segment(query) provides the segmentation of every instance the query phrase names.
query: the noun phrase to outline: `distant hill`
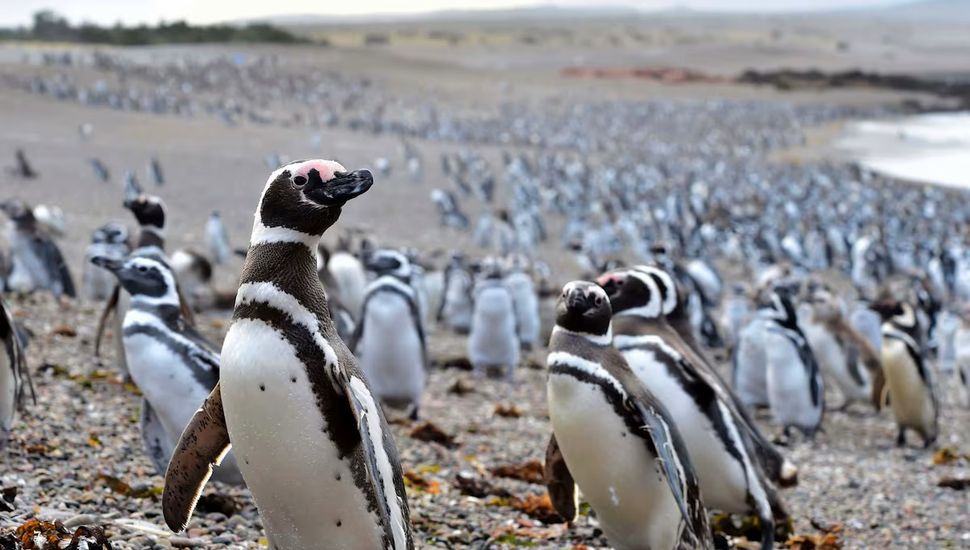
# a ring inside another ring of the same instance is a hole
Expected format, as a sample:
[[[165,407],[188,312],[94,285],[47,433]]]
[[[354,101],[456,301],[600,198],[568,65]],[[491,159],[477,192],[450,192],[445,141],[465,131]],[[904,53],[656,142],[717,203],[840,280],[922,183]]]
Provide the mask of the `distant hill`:
[[[946,21],[957,23],[970,23],[970,0],[916,0],[885,8],[868,10],[878,16],[904,19],[919,20]]]

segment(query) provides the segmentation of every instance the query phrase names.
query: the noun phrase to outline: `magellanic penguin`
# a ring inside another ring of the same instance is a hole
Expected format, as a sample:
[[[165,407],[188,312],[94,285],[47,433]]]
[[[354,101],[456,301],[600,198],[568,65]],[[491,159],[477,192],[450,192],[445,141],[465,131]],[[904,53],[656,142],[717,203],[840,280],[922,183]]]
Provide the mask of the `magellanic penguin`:
[[[16,200],[0,203],[0,209],[11,219],[7,237],[10,249],[9,267],[10,271],[6,275],[6,290],[15,292],[26,293],[37,291],[49,291],[56,297],[62,296],[75,297],[76,293],[73,279],[60,250],[49,234],[42,229],[30,207],[21,201]]]
[[[769,479],[781,486],[785,487],[797,484],[798,468],[784,456],[761,431],[749,414],[742,401],[734,392],[696,342],[688,314],[688,300],[683,289],[668,271],[654,265],[638,265],[631,270],[649,275],[659,291],[661,318],[651,327],[668,342],[676,343],[675,347],[704,377],[708,385],[717,391],[722,401],[730,405],[731,411],[745,432],[746,440],[753,444],[753,450]]]
[[[821,426],[824,410],[824,386],[820,369],[808,341],[799,326],[790,291],[784,287],[777,287],[770,292],[769,318],[764,336],[764,351],[766,363],[766,384],[770,402],[769,407],[776,422],[784,427],[785,434],[790,435],[792,427],[797,428],[811,439]]]
[[[220,381],[183,433],[166,475],[163,510],[167,525],[177,532],[185,527],[214,464],[218,464],[231,445],[258,508],[271,548],[282,550],[326,548],[375,548],[399,550],[413,548],[407,501],[396,449],[382,410],[351,353],[336,334],[316,268],[315,248],[324,231],[336,222],[345,203],[368,190],[374,180],[367,170],[349,172],[333,160],[294,161],[272,172],[259,202],[232,321],[223,346]]]
[[[4,447],[19,411],[23,408],[27,392],[29,388],[32,398],[36,399],[27,366],[22,343],[6,301],[0,297],[0,338],[3,342],[4,350],[0,358],[0,450]]]
[[[170,267],[159,259],[148,256],[133,256],[120,260],[105,256],[95,256],[91,261],[96,265],[111,272],[118,280],[130,297],[130,303],[123,320],[123,342],[130,376],[144,396],[141,420],[142,435],[147,452],[161,475],[165,473],[173,450],[184,428],[219,380],[219,358],[200,334],[182,320],[174,275]],[[243,480],[231,455],[213,472],[216,480],[240,485]]]
[[[773,548],[775,516],[783,520],[789,516],[764,472],[745,423],[724,390],[703,367],[691,362],[692,354],[667,325],[662,315],[662,297],[656,281],[647,273],[635,270],[622,270],[604,275],[597,281],[608,294],[613,310],[614,346],[620,351],[637,378],[664,406],[676,421],[696,470],[705,504],[709,507],[731,513],[751,514],[759,517],[762,528],[762,549]]]
[[[467,334],[471,328],[473,309],[473,298],[474,280],[466,265],[464,257],[456,252],[452,257],[444,272],[444,283],[443,298],[436,316],[437,320],[452,330],[461,334]]]
[[[964,392],[964,404],[970,409],[970,305],[966,305],[961,313],[960,324],[954,334],[955,359],[954,364],[959,379]]]
[[[914,308],[910,304],[890,299],[876,303],[871,306],[884,320],[882,327],[882,365],[891,406],[898,426],[897,445],[902,447],[906,442],[906,429],[916,430],[923,437],[924,447],[928,448],[934,443],[938,435],[939,404],[935,392],[933,372],[924,360],[918,338],[920,328]]]
[[[383,402],[392,407],[408,409],[412,419],[418,418],[421,396],[426,385],[427,349],[424,329],[415,292],[411,285],[412,267],[407,257],[396,250],[380,249],[369,255],[366,267],[379,277],[368,285],[361,314],[350,347],[356,356],[374,394]]]
[[[549,345],[547,395],[554,438],[547,453],[546,470],[555,507],[570,522],[576,514],[576,485],[595,511],[601,526],[612,547],[623,550],[689,550],[713,548],[710,529],[692,461],[674,422],[659,400],[639,382],[621,354],[612,345],[610,301],[603,289],[592,283],[577,281],[566,284],[557,304],[556,323]]]
[[[117,222],[110,222],[101,226],[94,231],[91,242],[87,249],[85,256],[86,261],[84,270],[82,274],[82,295],[85,299],[93,301],[105,300],[111,295],[117,282],[114,276],[106,270],[95,265],[90,261],[95,257],[105,257],[115,260],[123,260],[130,251],[129,232],[126,226]]]
[[[485,374],[489,375],[500,374],[507,380],[511,380],[520,358],[520,344],[518,339],[516,315],[513,297],[505,285],[502,272],[497,262],[492,259],[487,259],[475,285],[474,294],[474,306],[471,329],[468,338],[468,357],[477,375]]]
[[[219,211],[214,210],[210,215],[205,224],[205,239],[209,252],[210,257],[215,264],[223,264],[233,253],[226,228]]]
[[[520,344],[523,350],[529,351],[539,344],[539,340],[541,325],[538,297],[532,277],[525,270],[525,260],[520,257],[513,260],[508,273],[505,277],[505,285],[512,297],[516,320],[517,332]]]

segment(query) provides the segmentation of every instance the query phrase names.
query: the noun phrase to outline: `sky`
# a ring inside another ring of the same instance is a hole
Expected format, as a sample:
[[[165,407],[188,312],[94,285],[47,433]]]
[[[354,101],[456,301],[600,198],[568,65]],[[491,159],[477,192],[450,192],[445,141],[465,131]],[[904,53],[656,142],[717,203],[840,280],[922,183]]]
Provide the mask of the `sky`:
[[[62,14],[75,23],[86,21],[110,25],[119,20],[127,24],[182,19],[195,23],[208,23],[246,19],[275,15],[312,14],[327,15],[353,15],[415,13],[451,9],[473,9],[508,8],[550,3],[577,6],[604,5],[603,1],[581,0],[415,0],[277,0],[273,2],[246,0],[0,0],[0,26],[27,25],[35,11],[48,8]],[[681,7],[702,10],[746,11],[776,11],[877,6],[897,3],[901,0],[608,0],[608,5],[629,6],[648,10]]]

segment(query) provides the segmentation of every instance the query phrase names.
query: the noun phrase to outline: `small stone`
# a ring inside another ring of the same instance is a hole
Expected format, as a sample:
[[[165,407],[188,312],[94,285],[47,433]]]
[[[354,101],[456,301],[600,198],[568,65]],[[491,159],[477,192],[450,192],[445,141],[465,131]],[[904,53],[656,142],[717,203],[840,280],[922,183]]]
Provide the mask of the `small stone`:
[[[179,548],[188,548],[201,547],[205,545],[205,541],[198,538],[190,538],[174,536],[169,539],[170,544],[174,547]]]
[[[96,516],[89,514],[81,514],[72,517],[63,522],[65,528],[72,529],[84,525],[93,525],[97,520]]]

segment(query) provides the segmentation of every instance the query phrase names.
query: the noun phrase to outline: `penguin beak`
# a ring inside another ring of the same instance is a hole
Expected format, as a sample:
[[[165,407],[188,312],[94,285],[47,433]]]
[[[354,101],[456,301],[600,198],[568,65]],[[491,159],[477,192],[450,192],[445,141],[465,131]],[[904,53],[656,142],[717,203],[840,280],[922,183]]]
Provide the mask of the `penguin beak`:
[[[312,201],[323,206],[342,206],[348,201],[368,191],[373,183],[373,176],[369,170],[359,170],[348,173],[336,173],[334,178],[325,182],[318,176],[310,179],[303,189],[303,194]]]
[[[591,302],[584,289],[573,289],[566,298],[566,305],[571,310],[579,312],[584,312],[589,309]]]
[[[114,273],[120,270],[122,266],[122,262],[118,260],[113,259],[103,256],[98,256],[91,258],[91,263]]]

